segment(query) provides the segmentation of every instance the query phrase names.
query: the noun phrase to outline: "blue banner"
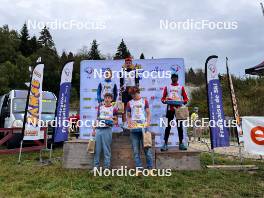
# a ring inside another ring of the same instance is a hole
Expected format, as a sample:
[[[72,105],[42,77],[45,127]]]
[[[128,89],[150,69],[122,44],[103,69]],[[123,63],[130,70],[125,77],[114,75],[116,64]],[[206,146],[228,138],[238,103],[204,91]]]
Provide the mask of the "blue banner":
[[[69,111],[70,98],[71,82],[72,78],[73,62],[68,62],[64,67],[62,71],[61,78],[60,90],[59,95],[56,112],[56,116],[57,126],[55,129],[54,138],[54,142],[60,142],[68,140],[68,131]]]
[[[206,68],[207,86],[208,97],[209,117],[210,121],[213,126],[210,126],[210,130],[211,146],[212,149],[216,147],[224,147],[229,146],[229,132],[227,128],[226,128],[224,124],[225,120],[223,107],[222,96],[222,90],[219,78],[218,77],[218,71],[216,65],[217,60],[218,56],[210,56],[206,61],[205,70]]]

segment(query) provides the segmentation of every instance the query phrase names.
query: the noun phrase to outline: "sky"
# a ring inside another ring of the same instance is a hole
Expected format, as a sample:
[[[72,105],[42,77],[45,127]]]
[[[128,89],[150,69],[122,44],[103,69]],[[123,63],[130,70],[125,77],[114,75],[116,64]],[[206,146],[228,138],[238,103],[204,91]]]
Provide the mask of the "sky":
[[[57,50],[61,55],[62,51],[77,53],[84,46],[89,46],[93,39],[96,39],[100,45],[99,48],[102,54],[115,54],[117,47],[123,37],[131,53],[136,60],[143,51],[146,58],[184,58],[186,68],[204,68],[204,64],[207,57],[214,54],[219,56],[218,65],[221,73],[225,73],[225,57],[229,57],[230,72],[238,76],[244,77],[244,69],[258,64],[264,60],[264,51],[263,47],[264,39],[264,17],[261,10],[260,4],[261,0],[199,0],[181,0],[153,0],[149,1],[129,0],[124,1],[118,0],[76,0],[72,1],[68,0],[12,0],[0,0],[1,4],[0,9],[0,25],[8,24],[10,28],[20,31],[22,25],[26,22],[29,28],[29,32],[31,36],[35,35],[38,36],[43,24],[47,24],[53,37]],[[203,22],[212,24],[211,30],[207,25],[203,28],[191,28],[189,22],[196,24]],[[59,28],[57,24],[74,24],[65,28]],[[225,27],[215,28],[218,23],[225,24]],[[181,25],[185,22],[185,26]]]

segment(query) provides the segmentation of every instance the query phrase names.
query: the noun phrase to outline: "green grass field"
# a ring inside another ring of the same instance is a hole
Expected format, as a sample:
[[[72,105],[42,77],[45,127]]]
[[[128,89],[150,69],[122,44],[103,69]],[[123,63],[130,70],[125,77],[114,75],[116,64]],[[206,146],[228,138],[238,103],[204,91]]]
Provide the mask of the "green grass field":
[[[95,177],[87,170],[71,170],[63,169],[60,160],[54,160],[53,164],[42,166],[38,161],[38,153],[28,153],[22,155],[22,163],[17,165],[18,155],[0,155],[0,197],[94,197],[160,197],[158,198],[176,197],[264,197],[264,163],[257,161],[246,161],[245,164],[258,164],[259,170],[253,172],[241,171],[225,171],[204,169],[200,171],[181,171],[173,172],[172,176],[168,177],[99,177]],[[219,164],[238,164],[238,160],[217,156],[216,161]],[[211,164],[211,159],[209,154],[204,153],[201,156],[203,167],[207,164]],[[62,157],[62,151],[60,148],[54,151],[53,157]]]

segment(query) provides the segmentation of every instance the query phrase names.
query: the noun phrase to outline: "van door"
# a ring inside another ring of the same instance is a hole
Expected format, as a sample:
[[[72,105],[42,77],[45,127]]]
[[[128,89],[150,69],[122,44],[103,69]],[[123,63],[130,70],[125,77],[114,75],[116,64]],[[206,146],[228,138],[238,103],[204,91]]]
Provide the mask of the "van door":
[[[12,108],[11,103],[11,99],[9,98],[7,102],[7,110],[5,118],[5,122],[4,127],[7,128],[12,128],[12,124],[14,120],[15,119],[11,117],[13,117],[11,114],[11,106]]]

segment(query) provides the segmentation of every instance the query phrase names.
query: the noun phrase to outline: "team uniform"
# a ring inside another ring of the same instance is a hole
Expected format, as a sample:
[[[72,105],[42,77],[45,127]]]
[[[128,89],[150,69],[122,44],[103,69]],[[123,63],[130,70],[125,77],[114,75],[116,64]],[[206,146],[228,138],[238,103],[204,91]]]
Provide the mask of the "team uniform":
[[[97,90],[97,97],[98,103],[104,102],[103,101],[104,95],[107,93],[109,93],[113,95],[113,100],[115,103],[117,96],[117,87],[115,83],[110,79],[105,79],[103,82],[99,83]]]
[[[167,99],[168,98],[174,100],[176,100],[183,101],[185,105],[188,101],[188,98],[186,93],[184,87],[179,85],[178,83],[171,83],[170,85],[165,87],[163,91],[163,96],[161,100],[164,103]],[[175,113],[175,108],[179,108],[181,106],[179,105],[167,105],[166,118],[168,119],[168,123],[172,120],[174,119]],[[179,140],[180,146],[182,145],[183,137],[183,129],[182,122],[179,122],[177,119],[177,125]],[[170,134],[171,126],[168,124],[168,125],[165,130],[164,141],[165,141],[165,145],[167,145],[169,136]]]
[[[128,112],[130,112],[131,116],[131,121],[134,122],[139,123],[141,124],[146,122],[146,109],[150,107],[149,106],[147,99],[141,98],[138,100],[133,99],[128,102],[126,110]],[[140,156],[140,149],[141,145],[143,148],[143,138],[142,129],[138,129],[136,130],[131,130],[130,134],[130,138],[132,143],[132,146],[134,157],[136,167],[138,167],[142,168],[142,164]],[[152,153],[151,148],[144,148],[144,152],[146,157],[147,168],[151,169],[153,165]]]
[[[139,79],[136,75],[136,69],[129,68],[123,69],[124,75],[125,76],[120,77],[120,88],[123,88],[124,91],[122,93],[122,101],[125,105],[126,106],[129,101],[132,100],[132,97],[129,90],[130,88],[135,86],[139,86]],[[133,77],[129,78],[131,77],[129,76],[135,76]],[[119,75],[121,76],[121,74]]]
[[[95,138],[96,144],[95,148],[94,165],[95,167],[99,167],[100,161],[100,154],[103,149],[104,159],[104,166],[105,168],[109,168],[110,167],[111,155],[112,132],[112,130],[111,125],[107,125],[104,127],[96,128],[96,133]],[[98,109],[98,120],[112,120],[116,115],[117,117],[117,112],[116,108],[112,105],[107,106],[105,105],[101,105]]]

